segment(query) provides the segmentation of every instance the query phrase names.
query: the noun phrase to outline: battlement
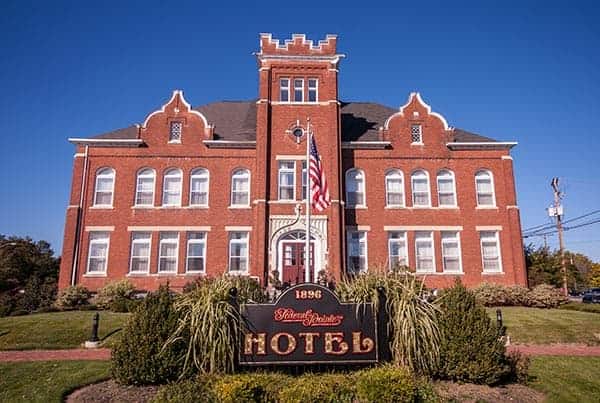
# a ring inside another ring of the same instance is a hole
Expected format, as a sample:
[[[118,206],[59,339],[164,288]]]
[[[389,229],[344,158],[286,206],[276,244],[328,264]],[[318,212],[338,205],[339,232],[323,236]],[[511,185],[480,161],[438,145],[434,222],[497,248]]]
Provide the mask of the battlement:
[[[312,40],[307,40],[305,34],[292,34],[292,39],[285,40],[283,44],[277,39],[273,39],[271,33],[260,33],[260,51],[259,55],[268,56],[274,55],[275,56],[336,56],[336,51],[337,35],[332,35],[328,34],[324,40],[319,40],[316,46]]]

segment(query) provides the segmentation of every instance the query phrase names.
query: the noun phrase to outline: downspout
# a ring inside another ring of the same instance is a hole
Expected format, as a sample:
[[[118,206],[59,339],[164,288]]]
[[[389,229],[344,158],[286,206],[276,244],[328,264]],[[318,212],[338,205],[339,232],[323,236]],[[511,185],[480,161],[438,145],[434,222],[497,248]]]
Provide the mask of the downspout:
[[[80,244],[83,210],[84,196],[87,190],[87,181],[88,159],[88,145],[85,146],[84,158],[83,173],[82,171],[80,198],[77,210],[76,226],[75,231],[74,249],[71,280],[71,287],[76,284],[78,266],[80,255]]]

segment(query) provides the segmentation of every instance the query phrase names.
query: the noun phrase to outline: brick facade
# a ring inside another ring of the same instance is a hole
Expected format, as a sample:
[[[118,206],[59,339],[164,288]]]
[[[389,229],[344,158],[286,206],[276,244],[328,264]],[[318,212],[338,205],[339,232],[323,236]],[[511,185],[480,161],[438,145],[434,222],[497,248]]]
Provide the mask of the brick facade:
[[[301,172],[307,137],[296,138],[291,132],[310,120],[329,185],[332,205],[322,213],[314,212],[315,276],[322,270],[337,279],[348,269],[348,231],[362,231],[366,239],[366,264],[369,268],[389,267],[389,240],[392,233],[404,236],[409,267],[416,268],[416,236],[432,233],[433,243],[420,249],[426,261],[433,247],[433,262],[420,263],[436,270],[426,275],[426,283],[433,287],[449,286],[457,275],[469,287],[484,281],[506,284],[526,284],[520,222],[510,150],[514,143],[501,142],[451,127],[414,92],[400,111],[371,103],[344,103],[338,99],[338,69],[342,56],[336,52],[336,36],[330,36],[316,45],[299,34],[283,44],[266,34],[260,34],[261,50],[257,53],[259,79],[258,100],[244,102],[218,103],[192,108],[177,90],[163,107],[149,115],[142,124],[86,139],[70,139],[77,147],[74,159],[72,189],[67,213],[59,285],[61,289],[76,282],[94,290],[115,279],[128,278],[140,289],[153,289],[167,281],[176,289],[200,275],[216,275],[230,270],[230,240],[235,232],[248,235],[246,275],[254,276],[264,283],[274,269],[280,275],[291,267],[287,250],[297,244],[285,243],[286,234],[304,228],[303,215],[296,222],[295,207],[301,202],[302,186]],[[353,168],[361,170],[364,180],[364,206],[350,207],[346,202],[346,171]],[[207,206],[191,206],[190,199],[192,170],[202,167],[209,172]],[[164,174],[171,168],[181,169],[180,206],[165,206],[163,202]],[[404,206],[391,206],[386,203],[386,174],[392,168],[403,173]],[[430,207],[414,207],[410,174],[420,169],[428,174]],[[137,174],[145,167],[154,171],[153,204],[136,207]],[[239,169],[250,172],[248,206],[232,206],[232,174]],[[436,177],[441,169],[454,174],[456,207],[440,206]],[[295,201],[281,200],[279,193],[279,165],[284,160],[295,168]],[[188,260],[190,233],[204,233],[204,273],[188,273],[193,260]],[[448,270],[442,253],[442,234],[458,234],[460,272]],[[482,170],[492,174],[493,193],[491,206],[478,206],[475,175]],[[135,234],[150,235],[150,243],[133,253],[148,271],[132,273],[132,244]],[[165,268],[176,268],[177,272],[159,272],[160,239],[170,234],[178,236],[177,252],[164,241]],[[482,237],[498,236],[499,246],[484,245],[487,264],[496,270],[484,272]],[[114,190],[110,193],[110,180],[97,184],[97,176],[103,168],[112,168]],[[182,124],[181,141],[169,141],[172,121]],[[296,79],[302,79],[302,102],[293,102]],[[412,142],[413,125],[421,127],[422,143]],[[96,191],[113,201],[98,207]],[[309,99],[310,85],[317,83],[316,99]],[[289,89],[287,102],[281,89],[287,78]],[[90,239],[99,239],[99,246],[90,248]]]

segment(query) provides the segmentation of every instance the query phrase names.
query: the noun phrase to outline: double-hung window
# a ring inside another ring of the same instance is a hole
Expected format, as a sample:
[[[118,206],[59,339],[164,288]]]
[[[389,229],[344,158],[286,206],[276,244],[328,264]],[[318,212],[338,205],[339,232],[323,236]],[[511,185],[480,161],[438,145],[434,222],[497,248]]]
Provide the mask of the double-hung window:
[[[179,238],[177,232],[160,232],[159,257],[159,262],[158,273],[177,273],[178,261],[178,248]]]
[[[346,172],[346,200],[347,206],[352,207],[358,206],[363,207],[366,205],[365,200],[365,180],[363,171],[356,169],[351,169]]]
[[[279,97],[280,102],[289,102],[290,100],[290,82],[289,78],[281,78],[280,81],[280,99]]]
[[[498,273],[502,272],[501,256],[500,251],[499,233],[496,231],[480,231],[480,237],[482,257],[483,273]]]
[[[153,206],[154,204],[155,173],[153,169],[146,168],[139,171],[137,175],[136,181],[136,185],[135,206]]]
[[[491,172],[487,170],[482,170],[477,172],[475,176],[477,200],[477,205],[485,207],[494,207],[496,203],[495,198],[493,178]]]
[[[391,271],[402,267],[408,266],[407,241],[406,232],[401,232],[395,231],[393,232],[389,232],[388,235],[389,267]]]
[[[206,232],[189,232],[187,235],[187,253],[186,272],[192,273],[205,272],[206,241]]]
[[[308,102],[314,103],[318,102],[318,80],[315,78],[309,78],[308,81]]]
[[[416,273],[435,273],[435,258],[433,240],[433,232],[415,232],[416,266]]]
[[[232,176],[231,191],[231,206],[249,206],[250,188],[250,172],[245,169],[239,169],[234,171]]]
[[[102,168],[97,172],[96,177],[94,200],[94,206],[111,207],[113,203],[114,186],[115,178],[115,171],[111,168]]]
[[[307,194],[307,166],[306,161],[302,161],[302,171],[301,175],[302,177],[301,181],[302,185],[302,200],[306,200]]]
[[[456,207],[456,200],[455,181],[453,172],[448,170],[443,170],[438,172],[437,178],[438,196],[438,202],[440,207]]]
[[[139,273],[142,274],[149,273],[151,244],[151,232],[133,232],[132,237],[130,263],[130,273],[135,274]]]
[[[295,161],[279,161],[278,180],[278,196],[279,200],[295,200],[295,174],[296,168]]]
[[[387,172],[385,176],[386,194],[386,206],[391,207],[404,207],[404,188],[403,175],[401,171],[396,169],[394,169]]]
[[[347,235],[348,265],[348,272],[351,274],[356,274],[367,271],[367,233],[364,231],[348,231]]]
[[[163,206],[180,206],[181,204],[182,178],[182,174],[181,170],[173,168],[166,171],[164,175],[163,184]]]
[[[87,274],[94,275],[105,275],[107,271],[107,267],[109,246],[109,232],[94,232],[89,232],[89,244],[87,268]]]
[[[192,171],[190,181],[190,206],[199,206],[208,207],[209,182],[209,171],[203,168],[199,168]]]
[[[449,273],[462,273],[461,260],[461,252],[459,236],[459,232],[447,232],[445,231],[441,233],[442,258],[443,262],[443,271]]]
[[[238,231],[229,233],[229,272],[248,272],[248,253],[249,247],[248,242],[249,236],[248,232],[241,232]]]
[[[430,194],[429,177],[427,173],[423,170],[417,170],[411,175],[412,191],[413,207],[431,207]]]
[[[296,78],[293,81],[294,97],[293,101],[296,102],[303,102],[304,100],[304,79]]]

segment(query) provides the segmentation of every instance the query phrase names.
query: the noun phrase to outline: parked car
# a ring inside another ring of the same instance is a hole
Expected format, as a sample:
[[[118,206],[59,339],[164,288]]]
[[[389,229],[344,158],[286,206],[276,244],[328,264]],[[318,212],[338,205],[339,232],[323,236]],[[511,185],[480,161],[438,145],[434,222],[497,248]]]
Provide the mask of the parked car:
[[[600,303],[600,288],[594,288],[587,290],[584,294],[582,298],[582,302],[585,303]]]

